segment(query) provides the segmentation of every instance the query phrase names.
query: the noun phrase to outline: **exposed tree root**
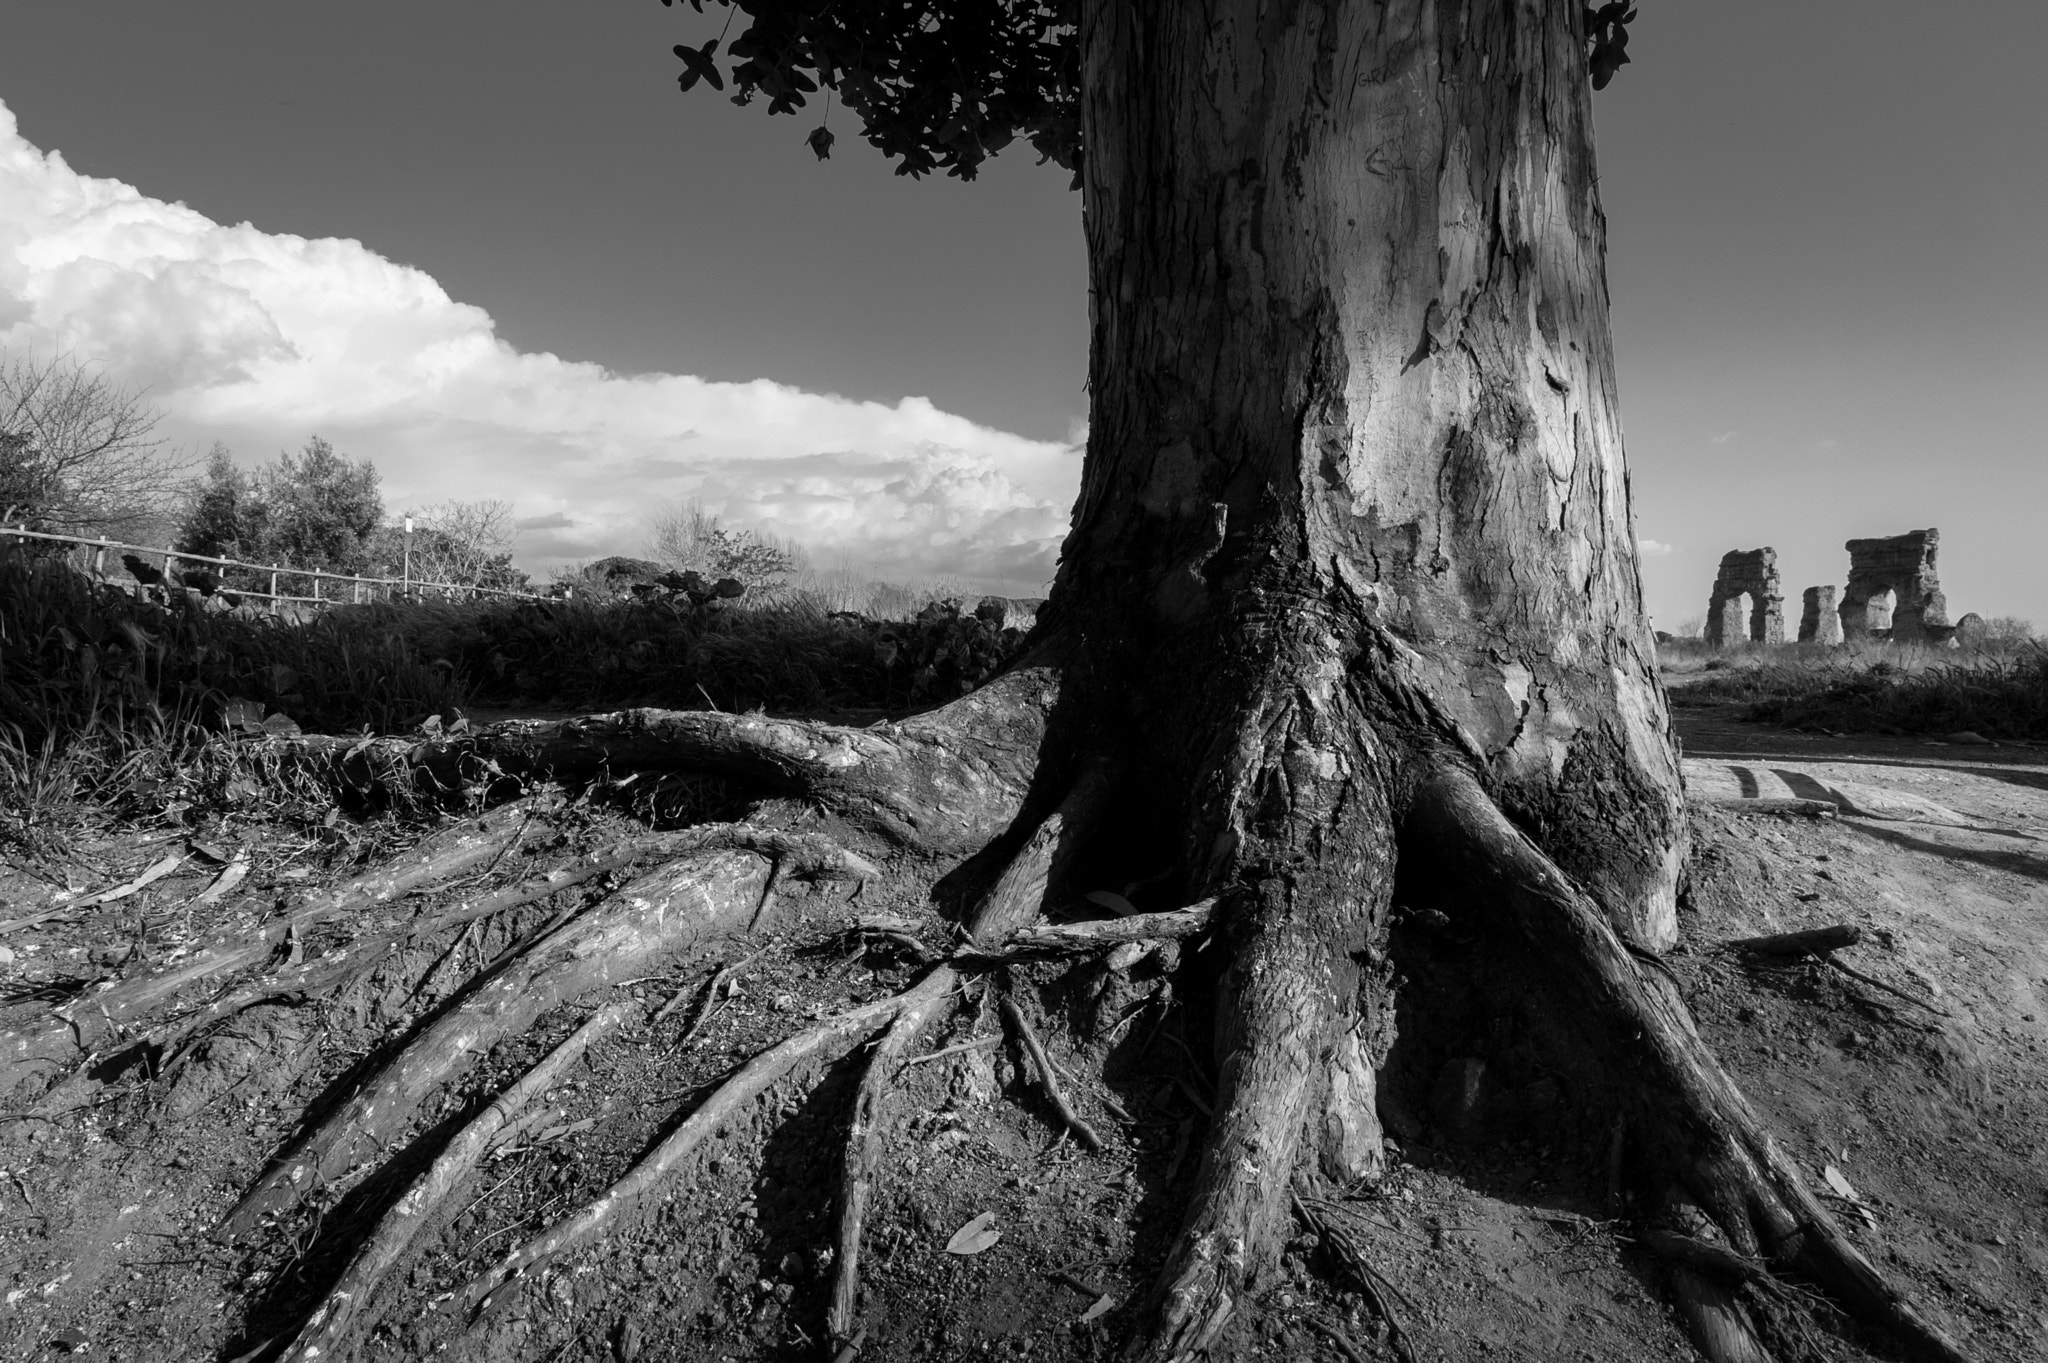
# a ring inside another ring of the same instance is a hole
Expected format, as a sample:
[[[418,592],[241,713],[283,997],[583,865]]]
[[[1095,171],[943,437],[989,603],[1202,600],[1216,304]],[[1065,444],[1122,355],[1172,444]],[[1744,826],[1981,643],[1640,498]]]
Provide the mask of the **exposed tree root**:
[[[95,1050],[199,981],[266,963],[297,934],[334,918],[371,911],[414,890],[470,872],[503,856],[527,826],[532,806],[522,799],[481,816],[455,819],[408,851],[351,880],[315,896],[284,915],[259,927],[238,926],[219,929],[188,955],[142,975],[108,981],[57,1011],[63,1025],[0,1034],[0,1094],[9,1091],[39,1067]],[[250,899],[245,907],[255,911],[259,901]]]
[[[885,1026],[902,1011],[911,994],[898,994],[842,1013],[754,1057],[707,1098],[688,1118],[608,1189],[577,1212],[516,1249],[469,1287],[466,1300],[476,1312],[487,1309],[494,1294],[557,1255],[588,1245],[662,1183],[673,1168],[768,1088],[805,1066],[835,1059]]]
[[[920,1039],[953,1011],[961,978],[953,968],[940,965],[903,996],[904,1006],[872,1053],[856,1097],[843,1163],[838,1200],[833,1283],[827,1314],[827,1334],[842,1346],[857,1334],[855,1321],[865,1216],[881,1166],[883,1146],[889,1131],[891,1114],[888,1100],[896,1074]]]
[[[1182,909],[1054,925],[1034,924],[1016,930],[998,950],[982,950],[966,944],[954,952],[952,960],[961,965],[986,965],[1038,956],[1069,956],[1094,950],[1188,938],[1206,931],[1212,924],[1217,901],[1209,899]]]
[[[1024,800],[1058,686],[1053,668],[1027,665],[1014,668],[971,695],[923,715],[866,729],[753,714],[637,709],[560,721],[510,721],[435,741],[308,736],[262,740],[280,760],[308,765],[325,778],[356,789],[453,792],[478,774],[539,773],[574,782],[610,771],[696,770],[730,775],[769,791],[802,796],[900,845],[928,851],[970,851],[1008,827]]]
[[[1738,1299],[1735,1289],[1750,1276],[1761,1276],[1761,1269],[1704,1237],[1719,1234],[1709,1219],[1676,1191],[1667,1198],[1665,1216],[1695,1234],[1656,1231],[1648,1246],[1666,1257],[1673,1298],[1696,1343],[1710,1363],[1773,1363],[1772,1355],[1756,1335]],[[1733,1277],[1725,1271],[1728,1259],[1743,1267],[1747,1272]]]
[[[1880,1276],[1817,1202],[1695,1032],[1679,998],[1610,924],[1616,921],[1511,823],[1455,757],[1410,788],[1348,691],[1267,699],[1215,765],[1213,850],[1184,883],[1215,896],[1180,910],[1050,926],[1044,909],[1111,806],[1117,774],[1106,761],[1082,767],[1062,800],[1030,829],[962,924],[959,944],[906,991],[841,1013],[754,1055],[599,1196],[508,1252],[466,1291],[475,1330],[511,1287],[617,1226],[715,1133],[768,1091],[880,1034],[858,1088],[842,1163],[827,1330],[841,1352],[859,1341],[863,1229],[882,1180],[894,1089],[912,1054],[953,1011],[972,974],[1016,961],[1109,952],[1117,970],[1149,946],[1218,928],[1225,945],[1217,988],[1217,1080],[1212,1125],[1150,1321],[1132,1353],[1154,1361],[1192,1359],[1212,1350],[1274,1253],[1275,1223],[1289,1205],[1327,1242],[1387,1322],[1386,1345],[1413,1357],[1396,1290],[1296,1184],[1321,1172],[1340,1182],[1372,1175],[1380,1153],[1373,1087],[1391,993],[1359,963],[1381,971],[1399,806],[1403,854],[1444,869],[1461,890],[1451,906],[1535,961],[1609,1063],[1652,1174],[1682,1190],[1645,1241],[1670,1261],[1675,1296],[1715,1363],[1767,1363],[1741,1298],[1770,1288],[1756,1255],[1823,1284],[1852,1311],[1894,1333],[1919,1358],[1959,1363],[1965,1356]],[[330,1113],[307,1128],[220,1223],[236,1237],[375,1160],[403,1138],[423,1106],[501,1042],[587,992],[641,977],[709,935],[746,933],[772,910],[783,875],[867,880],[879,868],[821,835],[737,823],[629,840],[543,874],[403,922],[390,903],[411,889],[494,868],[518,839],[525,806],[454,823],[406,855],[238,938],[219,932],[191,960],[101,989],[66,1019],[95,1058],[147,1045],[173,1070],[212,1029],[259,1003],[329,996],[363,976],[400,944],[456,930],[660,856],[668,860],[590,907],[571,907],[479,970]],[[505,725],[437,744],[286,739],[296,757],[353,780],[454,782],[485,767],[573,776],[681,765],[724,772],[820,806],[842,826],[870,830],[909,850],[957,859],[1010,832],[1024,809],[1055,688],[1049,672],[1025,670],[941,711],[873,730],[700,712],[633,711],[550,725]],[[297,1361],[349,1354],[365,1304],[491,1147],[521,1127],[523,1108],[628,1007],[610,1004],[469,1122],[382,1218],[284,1354]],[[1103,1141],[1069,1103],[1043,1045],[1014,999],[998,999],[1060,1121],[1092,1150]],[[190,985],[267,966],[184,1015],[133,1030]],[[349,914],[353,939],[302,960],[307,933]],[[732,965],[714,977],[702,1006],[714,1010]]]
[[[1090,1151],[1100,1151],[1103,1147],[1102,1139],[1074,1109],[1066,1097],[1052,1063],[1039,1038],[1013,1000],[1006,996],[1001,1002],[1003,1015],[1016,1033],[1035,1069],[1041,1090],[1069,1131]]]
[[[343,1347],[356,1314],[448,1198],[533,1098],[558,1082],[562,1074],[604,1032],[617,1025],[632,1008],[623,1002],[603,1007],[470,1121],[386,1214],[280,1359],[280,1363],[308,1363],[317,1358],[335,1356]]]
[[[1823,1286],[1852,1313],[1894,1335],[1915,1358],[1958,1363],[1967,1356],[1872,1265],[1814,1196],[1695,1030],[1682,1004],[1654,973],[1642,968],[1597,907],[1503,816],[1470,774],[1447,765],[1418,791],[1408,826],[1463,881],[1469,905],[1493,918],[1494,929],[1519,942],[1549,969],[1561,994],[1587,1016],[1595,1044],[1604,1047],[1629,1079],[1622,1090],[1636,1107],[1632,1129],[1645,1133],[1652,1160],[1705,1207],[1739,1252],[1762,1254]]]
[[[311,958],[288,960],[273,950],[269,958],[279,968],[226,992],[201,1007],[88,1056],[72,1079],[47,1092],[30,1113],[42,1117],[69,1109],[99,1086],[90,1074],[104,1062],[118,1062],[125,1053],[155,1050],[154,1078],[169,1081],[211,1031],[243,1011],[265,1003],[329,997],[375,968],[391,951],[407,943],[481,921],[648,860],[706,844],[709,830],[696,829],[626,840],[593,854],[589,859],[381,931],[378,919],[353,923],[362,935]]]
[[[433,1021],[251,1188],[221,1224],[224,1235],[243,1235],[267,1215],[323,1186],[392,1143],[428,1095],[467,1070],[501,1040],[522,1031],[545,1012],[593,988],[646,974],[662,960],[706,936],[741,929],[757,904],[768,871],[756,855],[726,851],[695,855],[646,874],[468,988],[454,1006]]]

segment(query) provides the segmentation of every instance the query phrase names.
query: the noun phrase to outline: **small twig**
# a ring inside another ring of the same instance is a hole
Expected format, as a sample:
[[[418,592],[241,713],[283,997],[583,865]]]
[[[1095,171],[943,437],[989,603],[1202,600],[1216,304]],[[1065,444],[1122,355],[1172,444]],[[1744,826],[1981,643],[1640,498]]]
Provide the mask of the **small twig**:
[[[1037,1071],[1043,1093],[1078,1140],[1093,1152],[1103,1150],[1103,1142],[1097,1133],[1074,1111],[1060,1087],[1056,1073],[1037,1036],[1014,1002],[1006,996],[1000,1001],[1003,1014],[1016,1030]]]
[[[764,947],[750,955],[723,968],[714,975],[703,997],[703,1003],[697,1015],[671,1050],[680,1050],[688,1046],[722,1007],[721,993],[727,991],[740,971],[766,953],[768,948]]]
[[[1304,1316],[1300,1318],[1312,1328],[1326,1336],[1346,1358],[1355,1363],[1369,1363],[1367,1356],[1338,1328],[1311,1316]]]
[[[1360,1248],[1299,1196],[1291,1193],[1294,1210],[1334,1253],[1351,1273],[1375,1311],[1387,1325],[1389,1341],[1399,1357],[1409,1363],[1416,1363],[1416,1352],[1393,1302],[1398,1301],[1411,1312],[1419,1312],[1400,1290],[1369,1262]]]
[[[1055,1269],[1048,1271],[1047,1276],[1053,1280],[1084,1294],[1094,1301],[1107,1294],[1104,1290],[1068,1271]]]
[[[938,1060],[954,1055],[998,1045],[1002,1039],[999,1035],[989,1035],[964,1042],[924,1055],[911,1058],[903,1062],[906,1067]]]
[[[1854,979],[1914,1004],[1944,1018],[1951,1018],[1951,1014],[1920,998],[1874,978],[1841,962],[1825,952],[1814,952],[1814,958]]]
[[[1844,923],[1808,930],[1731,940],[1721,944],[1725,948],[1753,955],[1798,956],[1815,952],[1824,952],[1857,944],[1862,938],[1861,930],[1855,925]]]

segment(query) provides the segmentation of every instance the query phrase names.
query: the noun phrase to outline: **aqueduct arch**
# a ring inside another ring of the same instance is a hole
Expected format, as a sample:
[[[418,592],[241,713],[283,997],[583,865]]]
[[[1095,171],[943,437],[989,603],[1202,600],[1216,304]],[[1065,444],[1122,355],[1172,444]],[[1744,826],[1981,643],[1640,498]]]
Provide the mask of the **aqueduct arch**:
[[[1874,617],[1873,607],[1881,611],[1888,592],[1893,599],[1889,635],[1893,641],[1944,641],[1952,632],[1935,569],[1939,531],[1931,528],[1889,537],[1850,540],[1845,544],[1851,559],[1849,578],[1838,610],[1844,640],[1867,638],[1884,627]]]
[[[1831,645],[1842,643],[1842,628],[1837,607],[1836,588],[1831,585],[1807,587],[1803,593],[1801,617],[1797,636],[1798,642]]]
[[[1765,547],[1747,551],[1729,551],[1721,560],[1709,604],[1705,632],[1705,642],[1716,648],[1745,637],[1754,642],[1772,644],[1783,643],[1782,598],[1774,548]],[[1743,603],[1746,596],[1750,604],[1746,626],[1743,617]]]

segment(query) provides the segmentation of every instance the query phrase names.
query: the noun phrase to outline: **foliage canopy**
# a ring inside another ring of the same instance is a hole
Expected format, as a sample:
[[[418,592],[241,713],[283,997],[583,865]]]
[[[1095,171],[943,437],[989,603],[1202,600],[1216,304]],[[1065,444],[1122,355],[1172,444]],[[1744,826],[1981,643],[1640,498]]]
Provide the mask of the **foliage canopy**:
[[[897,174],[919,177],[937,171],[972,180],[982,162],[1023,137],[1048,161],[1074,172],[1073,188],[1081,187],[1079,0],[868,0],[848,6],[833,0],[708,0],[729,8],[724,31],[701,47],[678,43],[673,50],[684,66],[677,83],[685,93],[701,83],[723,92],[730,78],[734,102],[744,106],[765,95],[770,114],[793,114],[824,89],[827,117],[805,140],[820,160],[828,157],[835,138],[828,125],[831,93],[860,120],[868,141],[897,164]],[[1604,89],[1627,57],[1628,25],[1637,15],[1633,0],[1611,0],[1580,14],[1592,86]],[[724,48],[725,72],[720,71],[721,46],[741,13],[751,22]],[[693,10],[703,14],[707,0],[687,0]]]

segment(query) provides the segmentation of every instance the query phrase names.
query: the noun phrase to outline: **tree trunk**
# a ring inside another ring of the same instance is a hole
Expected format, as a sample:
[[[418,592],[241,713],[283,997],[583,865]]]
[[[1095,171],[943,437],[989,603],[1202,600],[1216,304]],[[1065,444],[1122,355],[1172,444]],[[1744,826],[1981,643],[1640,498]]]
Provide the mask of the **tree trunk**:
[[[1674,889],[1684,838],[1678,774],[1641,603],[1617,410],[1579,6],[1569,0],[1324,6],[1236,0],[1199,6],[1104,2],[1084,7],[1085,189],[1091,276],[1091,430],[1083,484],[1055,595],[1058,622],[1107,655],[1155,754],[1177,755],[1211,877],[1219,832],[1201,780],[1218,754],[1187,742],[1293,690],[1346,689],[1372,696],[1370,722],[1390,737],[1466,748],[1510,810],[1599,900],[1623,936],[1657,949],[1675,940]],[[1241,835],[1244,809],[1219,816]]]
[[[1079,700],[1114,714],[1181,853],[1187,900],[1219,894],[1229,963],[1220,991],[1218,1119],[1165,1297],[1165,1353],[1212,1339],[1257,1263],[1313,1112],[1324,1114],[1322,1156],[1331,1172],[1367,1173],[1377,1144],[1369,1102],[1388,1001],[1379,971],[1393,886],[1395,834],[1409,791],[1441,761],[1471,765],[1500,804],[1591,893],[1623,940],[1652,950],[1670,945],[1685,826],[1678,771],[1641,605],[1615,396],[1583,41],[1576,0],[1348,5],[1102,1],[1083,6],[1084,181],[1091,278],[1091,429],[1081,492],[1047,618]]]

